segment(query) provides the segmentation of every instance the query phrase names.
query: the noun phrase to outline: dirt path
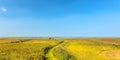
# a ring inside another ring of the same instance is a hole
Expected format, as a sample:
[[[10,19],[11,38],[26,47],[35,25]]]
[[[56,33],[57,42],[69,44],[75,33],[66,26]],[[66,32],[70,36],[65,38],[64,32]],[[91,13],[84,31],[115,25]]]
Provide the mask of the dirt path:
[[[58,60],[58,59],[54,57],[53,53],[54,49],[60,46],[65,42],[63,41],[60,42],[50,49],[49,50],[47,54],[46,55],[47,59],[45,60]]]

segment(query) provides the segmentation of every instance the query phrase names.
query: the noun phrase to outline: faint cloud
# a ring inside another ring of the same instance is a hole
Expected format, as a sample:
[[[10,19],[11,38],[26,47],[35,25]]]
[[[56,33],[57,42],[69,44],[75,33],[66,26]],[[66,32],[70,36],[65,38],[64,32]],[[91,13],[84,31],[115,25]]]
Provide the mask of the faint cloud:
[[[4,7],[2,7],[1,10],[3,12],[7,12],[7,9]]]

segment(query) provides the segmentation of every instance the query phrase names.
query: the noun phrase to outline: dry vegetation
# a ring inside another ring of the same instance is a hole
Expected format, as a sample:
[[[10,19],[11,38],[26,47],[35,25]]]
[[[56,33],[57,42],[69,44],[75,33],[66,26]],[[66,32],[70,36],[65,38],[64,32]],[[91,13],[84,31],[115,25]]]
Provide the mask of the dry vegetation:
[[[45,53],[46,53],[48,48],[55,44],[59,42],[60,41],[51,40],[53,41],[44,39],[40,40],[42,39],[38,40],[38,39],[36,40],[32,39],[34,40],[22,39],[24,40],[20,39],[15,40],[13,39],[14,40],[9,39],[11,40],[5,39],[2,40],[2,38],[0,42],[3,44],[0,44],[0,60],[44,60],[45,58]]]
[[[66,47],[65,47],[67,51],[73,55],[78,59],[76,60],[120,60],[120,54],[117,54],[120,53],[120,39],[116,38],[112,39],[114,38],[108,38],[94,39],[96,38],[92,39],[90,38],[88,39],[71,39],[71,41],[69,41],[69,45]],[[114,53],[115,51],[116,53]]]
[[[71,39],[28,39],[12,38],[2,38],[4,39],[0,39],[0,60],[120,60],[120,38],[87,38],[79,39],[81,38]]]

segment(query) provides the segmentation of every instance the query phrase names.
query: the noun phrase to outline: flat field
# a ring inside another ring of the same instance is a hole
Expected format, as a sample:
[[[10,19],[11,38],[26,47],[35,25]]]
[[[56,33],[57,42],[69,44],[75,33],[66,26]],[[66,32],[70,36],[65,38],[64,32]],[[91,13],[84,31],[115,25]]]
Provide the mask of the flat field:
[[[0,60],[120,60],[120,38],[85,38],[63,39],[62,38],[60,39],[31,39],[15,38],[1,38],[0,41]]]

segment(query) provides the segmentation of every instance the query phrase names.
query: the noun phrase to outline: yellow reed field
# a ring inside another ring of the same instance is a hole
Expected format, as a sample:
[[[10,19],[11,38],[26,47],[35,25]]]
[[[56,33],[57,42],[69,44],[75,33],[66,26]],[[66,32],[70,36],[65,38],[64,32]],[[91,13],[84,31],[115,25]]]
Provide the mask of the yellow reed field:
[[[16,38],[1,38],[0,41],[0,43],[9,43],[13,41],[18,41],[20,39]]]
[[[120,53],[119,55],[120,51],[120,39],[106,39],[108,38],[102,39],[97,39],[93,38],[95,39],[80,39],[76,40],[74,39],[70,41],[69,40],[69,45],[66,47],[65,47],[67,51],[77,58],[76,60],[120,60]]]
[[[39,39],[34,39],[12,38],[1,38],[0,41],[0,60],[120,60],[120,38],[75,38],[71,39],[73,38],[65,39],[66,38],[62,39],[63,38],[55,39],[51,38]]]
[[[55,44],[59,42],[60,41],[52,40],[48,40],[50,39],[47,40],[43,40],[45,39],[41,40],[42,39],[38,40],[39,39],[35,40],[34,39],[32,40],[24,40],[20,39],[16,40],[12,39],[14,40],[6,40],[5,38],[3,42],[1,38],[0,43],[1,41],[0,48],[0,60],[42,60],[47,59],[45,57],[46,51],[47,53],[47,49],[50,49],[48,48]]]

